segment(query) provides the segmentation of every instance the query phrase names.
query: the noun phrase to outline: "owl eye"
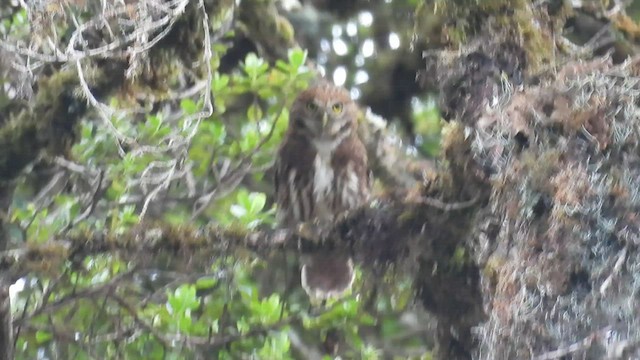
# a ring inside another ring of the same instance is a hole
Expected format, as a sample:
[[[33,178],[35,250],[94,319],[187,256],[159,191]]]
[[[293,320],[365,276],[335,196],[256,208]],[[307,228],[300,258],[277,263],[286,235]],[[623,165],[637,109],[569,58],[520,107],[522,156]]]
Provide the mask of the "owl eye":
[[[332,107],[333,112],[337,114],[341,113],[343,109],[343,104],[341,103],[334,103]]]
[[[311,111],[315,111],[319,108],[318,107],[314,102],[308,102],[306,105],[307,109]]]

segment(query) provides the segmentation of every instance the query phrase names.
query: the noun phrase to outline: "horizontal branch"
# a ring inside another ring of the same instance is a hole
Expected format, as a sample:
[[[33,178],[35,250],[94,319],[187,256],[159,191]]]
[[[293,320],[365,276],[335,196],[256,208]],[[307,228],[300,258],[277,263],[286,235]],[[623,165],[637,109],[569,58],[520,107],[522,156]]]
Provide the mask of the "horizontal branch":
[[[45,272],[65,261],[71,261],[102,253],[112,253],[130,260],[148,260],[163,253],[171,253],[173,258],[190,259],[193,255],[224,253],[240,249],[247,249],[261,254],[276,250],[287,250],[305,253],[325,249],[348,251],[361,263],[395,262],[400,256],[407,256],[406,250],[415,245],[416,235],[433,233],[430,229],[442,226],[442,222],[450,218],[445,213],[459,213],[451,219],[457,219],[460,212],[472,210],[473,206],[451,208],[436,206],[419,198],[419,201],[380,200],[375,204],[352,211],[327,228],[311,223],[302,224],[293,229],[264,229],[252,232],[214,226],[197,229],[183,225],[175,226],[162,223],[142,223],[121,234],[102,232],[71,232],[67,235],[42,244],[0,252],[0,272],[8,274],[15,279],[31,272]],[[433,236],[432,241],[451,241],[441,236]]]

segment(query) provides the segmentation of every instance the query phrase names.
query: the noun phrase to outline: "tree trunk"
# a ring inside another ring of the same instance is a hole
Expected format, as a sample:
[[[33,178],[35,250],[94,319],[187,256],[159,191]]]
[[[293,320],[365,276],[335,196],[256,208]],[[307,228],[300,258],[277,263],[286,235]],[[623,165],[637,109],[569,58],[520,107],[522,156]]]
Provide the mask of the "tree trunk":
[[[14,341],[11,308],[11,303],[9,293],[9,288],[11,284],[9,277],[0,275],[0,360],[9,360],[13,359]],[[9,240],[9,231],[6,225],[7,213],[12,198],[13,190],[13,186],[9,185],[0,185],[0,251],[6,250]]]
[[[14,344],[12,320],[10,299],[9,294],[9,283],[3,279],[0,283],[0,360],[9,360],[13,359]]]

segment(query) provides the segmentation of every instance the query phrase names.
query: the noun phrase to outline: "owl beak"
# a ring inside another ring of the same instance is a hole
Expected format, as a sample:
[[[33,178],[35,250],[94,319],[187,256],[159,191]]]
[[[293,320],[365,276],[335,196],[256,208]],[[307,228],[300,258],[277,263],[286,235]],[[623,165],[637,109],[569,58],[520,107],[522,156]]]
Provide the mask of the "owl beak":
[[[328,122],[328,115],[326,112],[323,114],[322,121],[322,126],[323,130],[327,128],[326,127]]]

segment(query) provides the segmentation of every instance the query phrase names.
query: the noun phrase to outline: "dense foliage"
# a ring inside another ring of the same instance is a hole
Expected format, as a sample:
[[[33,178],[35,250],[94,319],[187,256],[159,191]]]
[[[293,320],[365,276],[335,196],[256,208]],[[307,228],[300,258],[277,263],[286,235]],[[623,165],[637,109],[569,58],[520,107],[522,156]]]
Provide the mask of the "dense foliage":
[[[238,49],[233,31],[218,34],[219,39],[199,55],[201,63],[192,71],[183,63],[141,63],[164,76],[160,88],[140,75],[129,85],[104,98],[93,97],[99,61],[88,57],[77,64],[81,85],[63,89],[41,87],[41,91],[74,93],[66,106],[88,101],[90,110],[75,127],[73,142],[59,155],[44,153],[17,179],[8,220],[11,244],[42,245],[67,235],[104,232],[116,237],[137,227],[142,237],[151,236],[155,222],[196,228],[212,225],[241,232],[276,226],[272,201],[272,168],[275,152],[288,123],[288,108],[296,94],[317,76],[305,49],[288,48],[286,58],[270,61],[250,50],[235,63],[228,63]],[[425,315],[411,310],[411,282],[400,275],[379,283],[361,278],[352,296],[327,304],[310,304],[299,287],[297,254],[218,253],[184,261],[167,254],[143,254],[142,258],[132,259],[108,253],[70,259],[61,263],[44,260],[12,286],[12,307],[16,321],[16,358],[196,358],[200,357],[281,359],[333,352],[334,347],[349,358],[376,359],[385,354],[430,356],[420,333],[430,326],[419,323]],[[8,40],[52,35],[36,21],[49,16],[61,38],[74,32],[70,17],[86,23],[100,16],[94,4],[77,5],[52,2],[49,8],[14,9],[12,17],[5,16],[2,30]],[[414,100],[415,118],[438,123],[437,113]],[[54,64],[39,64],[34,73],[44,77]],[[438,131],[438,126],[418,125],[418,131]],[[19,99],[14,88],[3,97]],[[333,29],[348,26],[337,22]],[[106,55],[119,62],[115,54]],[[38,50],[47,53],[46,45]]]
[[[640,353],[637,326],[638,263],[637,166],[638,60],[623,62],[636,52],[640,28],[628,14],[640,6],[619,1],[441,0],[332,1],[220,0],[49,0],[19,1],[0,3],[0,255],[0,358],[31,359],[171,359],[408,358],[427,359],[514,358],[537,354],[539,359]],[[358,121],[375,177],[374,202],[338,220],[328,231],[309,223],[295,229],[277,228],[272,184],[274,155],[289,123],[289,105],[319,74],[348,89],[363,108]],[[299,285],[299,258],[310,240],[317,246],[334,245],[324,231],[348,244],[358,265],[354,290],[342,299],[311,304]]]

